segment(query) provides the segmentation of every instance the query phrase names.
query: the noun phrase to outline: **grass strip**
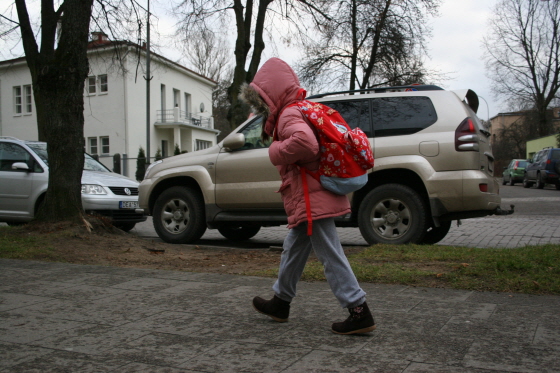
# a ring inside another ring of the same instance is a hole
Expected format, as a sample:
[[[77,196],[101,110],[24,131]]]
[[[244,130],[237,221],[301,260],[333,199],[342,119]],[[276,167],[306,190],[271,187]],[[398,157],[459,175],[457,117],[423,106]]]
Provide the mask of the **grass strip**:
[[[368,248],[359,253],[347,256],[359,282],[366,282],[431,287],[440,287],[471,290],[509,292],[532,294],[560,294],[560,245],[545,245],[506,249],[471,248],[434,245],[383,245],[379,244]],[[324,281],[323,267],[320,263],[313,261],[307,264],[302,279],[309,281]],[[251,273],[255,275],[277,276],[276,269]]]
[[[44,238],[37,236],[26,236],[4,235],[0,235],[0,258],[14,259],[31,260],[64,261],[60,256],[55,254],[54,249],[47,244]],[[2,228],[5,229],[18,229],[16,228]]]

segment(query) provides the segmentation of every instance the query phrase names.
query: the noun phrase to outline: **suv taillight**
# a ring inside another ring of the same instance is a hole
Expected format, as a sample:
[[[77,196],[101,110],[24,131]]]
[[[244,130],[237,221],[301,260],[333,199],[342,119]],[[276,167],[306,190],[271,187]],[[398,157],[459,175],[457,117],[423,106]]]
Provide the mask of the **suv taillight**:
[[[471,118],[466,118],[458,127],[455,132],[455,149],[458,151],[479,151],[479,146],[478,142],[479,138],[477,134],[476,127],[474,123]]]

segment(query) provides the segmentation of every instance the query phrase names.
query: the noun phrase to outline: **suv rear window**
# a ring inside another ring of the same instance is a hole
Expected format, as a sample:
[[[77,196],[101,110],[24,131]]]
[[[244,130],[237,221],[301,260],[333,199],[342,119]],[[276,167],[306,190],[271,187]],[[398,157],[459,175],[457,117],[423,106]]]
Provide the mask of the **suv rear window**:
[[[437,114],[431,100],[427,97],[414,96],[412,97],[388,97],[371,100],[372,104],[372,115],[376,137],[403,135],[415,133],[433,124],[437,121]]]
[[[391,97],[368,99],[362,99],[339,101],[331,101],[325,102],[326,105],[333,108],[339,112],[352,128],[360,127],[366,133],[368,137],[379,137],[403,135],[415,133],[434,124],[437,120],[437,113],[431,101],[428,97],[416,96],[410,97]]]
[[[553,149],[551,152],[550,160],[560,160],[560,149]]]
[[[324,102],[326,105],[338,111],[352,129],[358,127],[369,137],[373,137],[370,116],[369,102],[365,99],[361,99],[357,100],[335,101]]]

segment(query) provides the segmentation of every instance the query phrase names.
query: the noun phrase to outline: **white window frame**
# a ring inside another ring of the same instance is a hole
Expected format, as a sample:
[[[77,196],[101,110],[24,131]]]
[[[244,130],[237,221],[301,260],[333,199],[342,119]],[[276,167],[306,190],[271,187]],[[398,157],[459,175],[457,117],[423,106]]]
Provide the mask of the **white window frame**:
[[[88,141],[89,154],[94,155],[98,154],[98,141],[97,137],[90,137],[89,136]]]
[[[100,141],[99,141],[101,148],[101,154],[110,154],[110,147],[109,136],[102,136],[101,138],[100,136]]]
[[[32,89],[31,85],[24,85],[23,88],[24,102],[25,114],[31,114],[33,110],[32,107]]]
[[[22,87],[20,86],[14,86],[13,89],[13,105],[14,115],[17,116],[21,116],[23,113],[23,94]]]
[[[212,146],[212,141],[196,139],[195,142],[195,150],[201,150],[206,149]]]
[[[96,77],[94,76],[88,76],[87,81],[87,94],[90,95],[96,95],[97,91],[96,81]]]
[[[101,74],[103,75],[98,75],[99,89],[99,93],[102,94],[107,94],[108,92],[108,79],[107,74]]]

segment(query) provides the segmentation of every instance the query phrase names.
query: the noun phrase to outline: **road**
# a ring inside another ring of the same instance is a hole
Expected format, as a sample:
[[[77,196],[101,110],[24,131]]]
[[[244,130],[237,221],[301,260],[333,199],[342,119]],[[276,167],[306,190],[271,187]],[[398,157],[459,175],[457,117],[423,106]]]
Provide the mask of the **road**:
[[[560,244],[560,191],[549,185],[543,190],[532,188],[526,189],[519,185],[511,186],[507,185],[500,188],[503,209],[508,209],[511,204],[515,205],[515,213],[507,216],[492,216],[481,218],[463,220],[460,226],[454,223],[449,233],[439,244],[446,245],[487,248],[492,247],[512,248],[525,246],[551,243]],[[234,247],[262,249],[274,246],[281,246],[287,231],[286,227],[264,228],[252,239],[244,243],[236,243]],[[368,245],[360,233],[358,228],[339,228],[338,232],[344,246],[363,246]],[[208,230],[197,245],[214,246],[232,246],[235,244],[221,236],[217,230]],[[137,225],[131,232],[147,239],[159,240],[152,225],[152,221],[149,217],[146,222]]]
[[[517,184],[513,186],[506,185],[500,187],[500,194],[502,197],[502,208],[507,208],[511,204],[515,205],[516,214],[534,216],[560,216],[560,191],[556,189],[554,185],[547,184],[545,188],[541,190],[534,187],[530,188],[523,188],[522,184]]]

